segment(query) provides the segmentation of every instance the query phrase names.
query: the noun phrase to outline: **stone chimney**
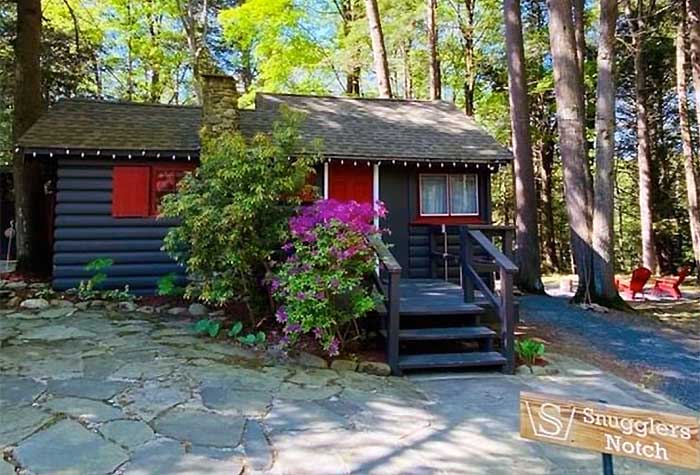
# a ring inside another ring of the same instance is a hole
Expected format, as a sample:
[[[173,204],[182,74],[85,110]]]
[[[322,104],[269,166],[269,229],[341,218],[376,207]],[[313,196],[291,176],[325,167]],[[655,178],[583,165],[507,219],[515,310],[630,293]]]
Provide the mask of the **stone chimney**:
[[[227,132],[233,132],[239,130],[239,114],[237,103],[239,97],[236,86],[236,82],[234,78],[229,76],[216,74],[201,74],[202,101],[202,129],[199,133],[203,136],[217,136]]]

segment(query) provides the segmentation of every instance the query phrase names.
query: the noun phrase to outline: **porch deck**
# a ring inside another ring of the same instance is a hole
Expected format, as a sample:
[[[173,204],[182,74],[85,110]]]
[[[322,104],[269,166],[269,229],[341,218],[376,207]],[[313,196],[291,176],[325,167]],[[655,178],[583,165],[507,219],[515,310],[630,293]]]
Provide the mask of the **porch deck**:
[[[464,303],[464,291],[460,285],[440,279],[401,279],[400,284],[400,303],[399,310],[401,315],[459,315],[480,314],[484,312],[481,304],[486,304],[485,300],[477,294],[475,303]]]

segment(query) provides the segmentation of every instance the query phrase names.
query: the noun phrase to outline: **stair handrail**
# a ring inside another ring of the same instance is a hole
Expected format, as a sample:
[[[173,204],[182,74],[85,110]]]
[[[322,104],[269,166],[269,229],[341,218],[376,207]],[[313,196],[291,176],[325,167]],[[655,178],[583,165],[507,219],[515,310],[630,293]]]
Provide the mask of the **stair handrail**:
[[[514,334],[515,326],[515,305],[513,293],[513,277],[519,268],[502,252],[495,245],[481,230],[460,226],[459,230],[460,244],[460,262],[462,274],[462,283],[465,302],[469,303],[474,301],[474,286],[476,286],[495,309],[501,324],[501,351],[506,360],[506,372],[513,373],[515,368]],[[500,278],[500,287],[498,295],[494,293],[473,267],[472,240],[476,242],[494,261],[498,267]]]
[[[374,277],[378,288],[382,295],[387,310],[386,331],[386,342],[387,346],[386,350],[388,363],[394,375],[400,375],[399,360],[399,342],[400,280],[402,268],[394,256],[385,242],[378,236],[371,236],[368,241],[373,248],[377,256],[378,264]],[[385,286],[380,275],[383,270],[388,278],[388,285]]]

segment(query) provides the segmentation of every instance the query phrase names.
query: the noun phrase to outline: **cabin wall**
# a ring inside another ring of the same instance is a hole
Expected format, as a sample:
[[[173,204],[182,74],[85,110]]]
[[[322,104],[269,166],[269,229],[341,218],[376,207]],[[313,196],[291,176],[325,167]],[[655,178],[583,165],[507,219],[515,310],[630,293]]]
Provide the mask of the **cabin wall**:
[[[126,284],[134,294],[145,295],[154,294],[159,279],[172,271],[178,275],[181,284],[185,281],[185,269],[178,265],[161,249],[164,237],[176,221],[152,218],[112,218],[112,161],[59,159],[57,168],[56,199],[54,224],[53,287],[59,291],[77,287],[80,281],[88,279],[94,274],[83,269],[85,265],[95,258],[109,258],[114,260],[112,267],[106,271],[108,276],[104,288],[123,288]],[[133,161],[134,165],[148,163]]]
[[[448,221],[452,224],[457,224],[454,218],[438,218],[422,219],[419,215],[419,199],[418,182],[420,173],[438,172],[433,166],[429,170],[424,163],[419,169],[415,164],[396,163],[380,165],[380,198],[387,206],[389,213],[383,225],[391,230],[391,234],[385,238],[392,246],[391,250],[403,269],[403,278],[426,278],[433,277],[435,263],[430,260],[430,225]],[[461,224],[491,224],[491,173],[487,170],[468,169],[468,173],[478,174],[479,204],[479,216],[459,218]],[[450,252],[458,252],[458,236],[454,232],[449,234]],[[464,173],[465,169],[461,167],[440,167],[439,172],[450,173]],[[455,274],[455,269],[451,269],[450,275]]]

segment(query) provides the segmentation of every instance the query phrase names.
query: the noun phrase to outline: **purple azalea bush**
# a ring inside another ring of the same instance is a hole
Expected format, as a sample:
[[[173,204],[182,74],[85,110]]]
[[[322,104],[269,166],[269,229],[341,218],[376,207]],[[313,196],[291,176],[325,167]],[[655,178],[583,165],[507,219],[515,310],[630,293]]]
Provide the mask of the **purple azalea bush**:
[[[365,204],[353,201],[321,200],[301,208],[298,213],[289,220],[291,239],[282,247],[285,257],[276,268],[270,287],[274,298],[279,305],[275,317],[282,326],[285,339],[292,343],[302,334],[312,334],[330,356],[337,356],[345,337],[344,332],[352,320],[362,317],[375,308],[376,298],[366,278],[374,269],[376,255],[368,240],[371,235],[380,235],[382,231],[373,224],[374,218],[386,216],[386,209],[383,203]]]

